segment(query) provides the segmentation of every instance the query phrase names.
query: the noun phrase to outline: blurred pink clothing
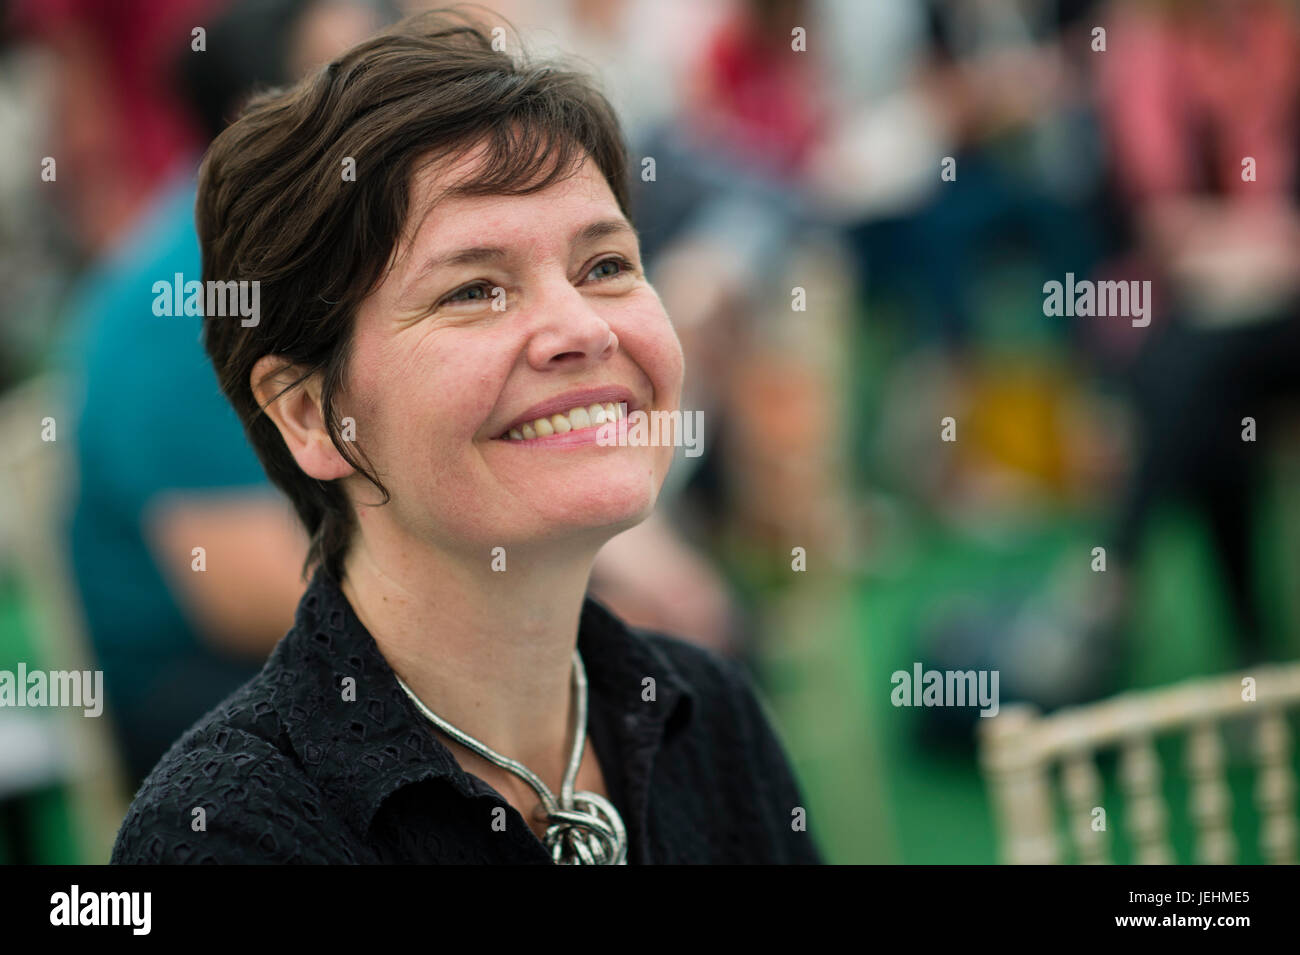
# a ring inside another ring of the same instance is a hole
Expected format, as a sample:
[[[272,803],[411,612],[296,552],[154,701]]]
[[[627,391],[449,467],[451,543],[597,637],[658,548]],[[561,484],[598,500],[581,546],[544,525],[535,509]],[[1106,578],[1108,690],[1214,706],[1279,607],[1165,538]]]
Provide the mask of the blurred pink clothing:
[[[1112,141],[1115,171],[1127,199],[1142,200],[1198,193],[1218,193],[1228,196],[1278,197],[1292,193],[1296,175],[1296,115],[1300,100],[1300,25],[1289,6],[1267,0],[1240,0],[1234,3],[1178,4],[1162,17],[1131,3],[1114,4],[1107,25],[1108,51],[1097,53],[1101,107]],[[1248,156],[1256,160],[1256,182],[1242,181],[1242,160]]]

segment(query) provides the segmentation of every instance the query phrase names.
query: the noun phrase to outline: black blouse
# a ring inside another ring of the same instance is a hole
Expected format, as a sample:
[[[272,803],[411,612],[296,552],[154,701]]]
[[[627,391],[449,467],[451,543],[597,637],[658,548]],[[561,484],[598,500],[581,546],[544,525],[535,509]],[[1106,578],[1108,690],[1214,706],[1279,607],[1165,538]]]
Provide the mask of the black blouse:
[[[388,663],[331,576],[318,570],[297,609],[294,626],[274,650],[261,673],[204,717],[171,747],[137,792],[112,851],[112,863],[551,863],[550,855],[520,814],[490,785],[461,769],[439,734],[402,692]],[[578,642],[589,684],[588,729],[608,791],[627,828],[629,863],[821,863],[820,851],[805,824],[806,805],[763,706],[739,666],[711,652],[665,635],[633,630],[589,597],[581,613]],[[644,678],[654,678],[654,701],[642,701]],[[505,807],[506,828],[491,825]]]

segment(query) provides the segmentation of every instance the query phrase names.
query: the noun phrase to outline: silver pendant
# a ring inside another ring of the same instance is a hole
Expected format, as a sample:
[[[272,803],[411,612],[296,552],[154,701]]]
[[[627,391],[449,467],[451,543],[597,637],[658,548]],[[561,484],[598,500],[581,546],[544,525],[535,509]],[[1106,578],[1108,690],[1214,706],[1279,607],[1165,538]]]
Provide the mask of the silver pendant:
[[[627,839],[624,825],[618,812],[608,799],[588,791],[574,792],[573,788],[585,747],[587,702],[587,682],[580,654],[574,649],[574,687],[577,703],[577,716],[573,747],[558,801],[538,776],[522,764],[499,754],[440,718],[425,705],[395,673],[397,682],[424,716],[458,742],[497,765],[524,779],[537,793],[545,809],[548,825],[542,841],[555,863],[567,865],[590,864],[627,865]]]
[[[620,815],[608,800],[595,793],[581,791],[573,795],[574,809],[568,810],[560,809],[547,815],[551,823],[545,833],[544,841],[556,864],[572,865],[587,864],[626,864],[626,835]]]

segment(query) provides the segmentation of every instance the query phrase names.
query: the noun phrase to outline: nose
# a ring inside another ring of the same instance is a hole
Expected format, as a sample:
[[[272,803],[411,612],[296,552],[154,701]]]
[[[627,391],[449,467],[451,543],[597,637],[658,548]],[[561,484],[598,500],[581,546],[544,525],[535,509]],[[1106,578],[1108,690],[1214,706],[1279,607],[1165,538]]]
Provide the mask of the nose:
[[[619,344],[617,336],[610,325],[581,293],[566,281],[555,286],[537,303],[538,315],[527,349],[528,362],[537,370],[550,371],[561,369],[581,370],[585,366],[607,360],[617,351]]]

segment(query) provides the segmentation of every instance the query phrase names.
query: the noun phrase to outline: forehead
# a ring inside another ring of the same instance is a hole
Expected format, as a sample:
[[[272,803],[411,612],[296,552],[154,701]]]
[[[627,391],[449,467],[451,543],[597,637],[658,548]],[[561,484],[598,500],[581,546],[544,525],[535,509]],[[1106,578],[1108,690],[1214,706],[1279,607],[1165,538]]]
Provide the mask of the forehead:
[[[587,155],[578,166],[542,189],[527,194],[454,195],[456,187],[474,180],[486,159],[483,144],[452,159],[421,164],[413,175],[408,223],[403,233],[403,246],[412,252],[467,241],[481,242],[490,235],[504,241],[512,237],[537,238],[570,232],[565,226],[601,213],[618,219],[623,217],[615,197],[597,164]]]

